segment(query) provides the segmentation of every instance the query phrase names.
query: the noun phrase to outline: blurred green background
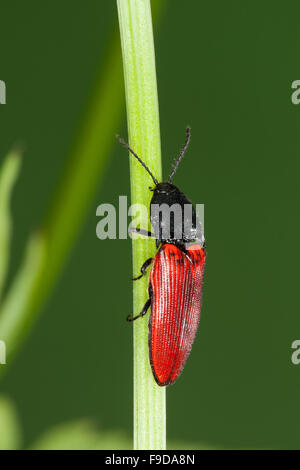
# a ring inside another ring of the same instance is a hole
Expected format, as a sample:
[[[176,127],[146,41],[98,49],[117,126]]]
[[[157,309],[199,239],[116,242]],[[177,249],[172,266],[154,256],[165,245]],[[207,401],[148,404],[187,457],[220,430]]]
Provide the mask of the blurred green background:
[[[192,125],[192,145],[174,181],[195,203],[205,203],[205,231],[208,252],[201,324],[191,356],[179,381],[167,390],[167,427],[169,440],[215,447],[300,448],[299,423],[300,368],[291,363],[291,342],[300,337],[300,323],[298,307],[299,225],[297,218],[299,193],[299,136],[300,108],[291,103],[291,82],[300,78],[298,54],[300,4],[296,1],[281,2],[263,1],[241,2],[237,0],[209,2],[190,0],[184,3],[168,1],[155,31],[155,38],[164,172],[165,176],[183,141],[186,123]],[[125,320],[132,306],[131,271],[131,245],[129,240],[97,240],[96,235],[96,208],[102,201],[117,204],[119,195],[129,195],[129,177],[128,160],[112,134],[110,158],[76,245],[49,301],[42,311],[37,323],[13,361],[7,364],[0,385],[0,391],[14,403],[22,425],[21,448],[28,447],[45,431],[55,425],[85,419],[93,419],[105,435],[117,431],[132,439],[132,330]],[[0,52],[1,58],[0,78],[7,84],[7,104],[0,106],[0,156],[1,160],[16,141],[26,145],[22,169],[13,197],[14,222],[12,263],[9,275],[11,280],[20,263],[29,234],[38,226],[53,193],[100,67],[104,70],[108,44],[117,25],[116,4],[111,0],[70,0],[46,2],[13,0],[1,4]],[[115,131],[126,137],[125,102],[123,97],[123,121],[117,122]]]

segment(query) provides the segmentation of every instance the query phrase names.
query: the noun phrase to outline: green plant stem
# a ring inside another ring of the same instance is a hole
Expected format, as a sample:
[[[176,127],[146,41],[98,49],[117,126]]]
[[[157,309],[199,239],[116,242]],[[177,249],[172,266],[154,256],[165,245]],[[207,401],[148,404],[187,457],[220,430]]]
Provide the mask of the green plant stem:
[[[130,145],[152,171],[158,181],[161,181],[161,158],[159,116],[157,90],[154,47],[150,0],[117,0],[122,48],[126,95],[128,129]],[[148,343],[148,312],[147,316],[134,322],[134,449],[165,449],[166,443],[166,427],[165,388],[159,387],[154,381],[149,362]],[[144,169],[134,158],[130,157],[131,199],[132,204],[140,203],[149,208],[151,194],[148,188],[153,182],[148,174]],[[133,264],[133,273],[137,275],[144,261],[155,254],[155,241],[140,237],[132,242]],[[146,276],[133,284],[133,300],[134,314],[139,313],[148,297],[148,277]],[[147,217],[141,220],[141,227],[148,229],[148,222]]]
[[[29,240],[22,263],[0,307],[0,339],[6,342],[7,356],[7,363],[20,346],[24,336],[33,324],[42,306],[49,296],[74,244],[105,170],[106,165],[114,139],[115,131],[121,119],[123,104],[123,98],[122,67],[117,32],[115,34],[109,48],[107,59],[99,71],[99,75],[80,128],[66,164],[60,183],[55,191],[45,218],[39,229]],[[1,374],[8,367],[0,369]]]
[[[13,187],[19,173],[21,160],[21,153],[20,149],[15,148],[8,154],[4,160],[0,170],[0,300],[1,302],[2,293],[6,279],[7,272],[9,264],[10,245],[12,228],[12,220],[10,206]]]

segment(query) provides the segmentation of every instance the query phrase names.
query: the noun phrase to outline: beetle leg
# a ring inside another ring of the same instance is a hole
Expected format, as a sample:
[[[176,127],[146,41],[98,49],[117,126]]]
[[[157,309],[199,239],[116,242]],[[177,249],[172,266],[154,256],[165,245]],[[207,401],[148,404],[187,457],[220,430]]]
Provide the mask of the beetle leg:
[[[155,234],[150,231],[134,227],[130,227],[129,230],[129,232],[136,233],[140,235],[148,237],[155,238]]]
[[[138,280],[144,276],[146,272],[146,270],[148,267],[152,262],[153,258],[150,258],[146,260],[142,266],[140,272],[141,270],[141,275],[138,276],[131,279],[134,281]]]
[[[156,248],[158,249],[160,244],[162,243],[162,240],[158,238],[156,240]]]
[[[145,316],[151,304],[151,299],[149,298],[146,302],[141,312],[141,313],[134,317],[130,313],[127,317],[127,321],[130,322],[134,321],[139,318]]]

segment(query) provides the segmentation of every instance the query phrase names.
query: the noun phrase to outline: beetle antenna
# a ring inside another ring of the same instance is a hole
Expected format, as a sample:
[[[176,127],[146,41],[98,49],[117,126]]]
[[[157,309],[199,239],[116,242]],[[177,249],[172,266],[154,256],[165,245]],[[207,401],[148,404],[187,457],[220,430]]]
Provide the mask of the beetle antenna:
[[[168,183],[170,183],[177,170],[178,167],[189,145],[191,136],[191,128],[188,126],[186,129],[186,138],[185,143],[179,155],[174,164],[170,175],[168,181]]]
[[[153,175],[149,168],[146,165],[141,159],[119,135],[116,135],[116,137],[123,146],[127,148],[130,152],[141,164],[144,167],[151,177],[155,184],[156,185],[158,185],[158,181],[157,180]]]

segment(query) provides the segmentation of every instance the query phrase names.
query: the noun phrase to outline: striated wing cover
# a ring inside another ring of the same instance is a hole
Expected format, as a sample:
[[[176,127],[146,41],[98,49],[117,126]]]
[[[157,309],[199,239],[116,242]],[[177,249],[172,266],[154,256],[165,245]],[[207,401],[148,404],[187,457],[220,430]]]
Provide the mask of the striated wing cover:
[[[156,382],[160,385],[168,385],[174,383],[182,370],[189,355],[197,330],[200,317],[202,289],[202,284],[206,255],[205,250],[199,245],[193,245],[188,248],[192,263],[179,248],[171,244],[166,244],[161,247],[154,260],[150,274],[150,281],[152,300],[152,311],[149,324],[149,349],[151,366]]]

